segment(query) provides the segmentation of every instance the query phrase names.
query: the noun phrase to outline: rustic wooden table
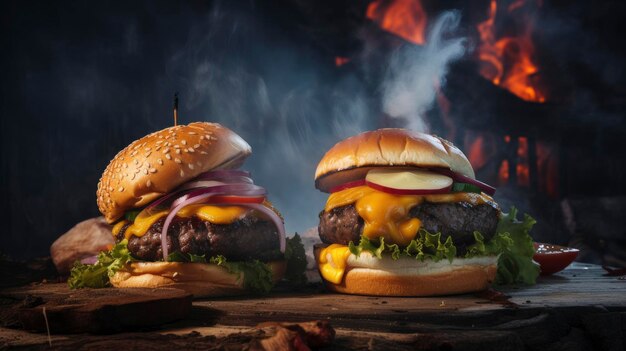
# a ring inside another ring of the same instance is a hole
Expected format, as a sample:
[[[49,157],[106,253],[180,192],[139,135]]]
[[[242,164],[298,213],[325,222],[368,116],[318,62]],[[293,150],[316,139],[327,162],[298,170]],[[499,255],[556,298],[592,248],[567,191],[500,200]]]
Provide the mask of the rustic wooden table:
[[[263,322],[297,322],[327,319],[337,332],[333,349],[384,350],[388,349],[451,350],[587,350],[591,349],[623,350],[625,346],[626,324],[626,278],[605,276],[601,267],[594,265],[574,264],[556,275],[541,278],[535,286],[500,289],[508,298],[495,294],[464,295],[426,298],[398,298],[355,296],[326,293],[321,286],[311,286],[297,292],[280,291],[268,296],[257,298],[228,298],[194,301],[191,314],[183,320],[142,331],[132,330],[107,336],[88,334],[52,335],[50,341],[45,333],[30,333],[18,329],[0,328],[0,348],[49,348],[49,342],[58,349],[86,349],[132,347],[155,350],[181,348],[221,349],[246,345],[259,331],[253,327]]]

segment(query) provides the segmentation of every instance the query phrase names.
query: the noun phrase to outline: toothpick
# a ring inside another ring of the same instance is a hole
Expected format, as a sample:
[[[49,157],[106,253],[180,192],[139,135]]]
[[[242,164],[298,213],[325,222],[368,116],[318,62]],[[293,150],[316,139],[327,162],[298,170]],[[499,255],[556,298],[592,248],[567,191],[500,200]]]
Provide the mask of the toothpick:
[[[44,305],[43,310],[43,314],[45,322],[46,327],[49,346],[52,347],[52,343],[50,331],[48,320],[46,312],[46,308]]]
[[[174,95],[174,125],[177,126],[178,112],[178,93],[177,91]]]

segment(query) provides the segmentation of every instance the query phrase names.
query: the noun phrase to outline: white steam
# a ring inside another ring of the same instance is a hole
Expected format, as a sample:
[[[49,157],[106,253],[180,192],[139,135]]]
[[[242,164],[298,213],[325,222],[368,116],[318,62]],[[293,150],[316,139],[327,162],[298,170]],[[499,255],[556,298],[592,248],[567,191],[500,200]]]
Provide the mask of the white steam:
[[[465,38],[445,39],[445,36],[456,31],[460,20],[460,14],[456,12],[446,12],[437,19],[428,34],[425,47],[406,46],[395,52],[391,60],[383,86],[383,111],[391,118],[403,120],[407,128],[419,131],[428,131],[428,127],[423,116],[431,108],[438,89],[443,86],[449,63],[461,57],[465,51]]]

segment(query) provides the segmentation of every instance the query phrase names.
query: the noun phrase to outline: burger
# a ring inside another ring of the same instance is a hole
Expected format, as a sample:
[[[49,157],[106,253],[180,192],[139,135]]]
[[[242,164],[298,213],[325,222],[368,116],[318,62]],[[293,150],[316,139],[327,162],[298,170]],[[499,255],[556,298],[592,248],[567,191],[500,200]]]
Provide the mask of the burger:
[[[110,251],[101,253],[94,264],[76,263],[68,283],[73,287],[168,287],[181,288],[197,296],[231,295],[250,291],[265,292],[286,273],[288,260],[294,256],[293,245],[299,246],[299,239],[286,239],[282,216],[266,198],[266,190],[255,184],[248,172],[237,169],[251,153],[251,147],[237,134],[219,124],[202,122],[176,126],[153,133],[133,142],[113,158],[102,175],[97,190],[97,204],[106,221],[111,225],[116,244]],[[296,254],[304,255],[302,247],[295,247]]]
[[[475,179],[473,168],[464,154],[450,142],[439,137],[403,129],[381,129],[362,133],[339,142],[326,153],[318,164],[315,175],[315,188],[330,194],[323,210],[319,215],[319,236],[323,244],[315,246],[314,253],[321,276],[328,289],[341,293],[388,296],[427,296],[466,293],[484,290],[492,283],[534,283],[539,271],[532,259],[534,251],[529,232],[535,221],[527,214],[523,221],[517,221],[515,208],[505,215],[494,199],[495,188]]]

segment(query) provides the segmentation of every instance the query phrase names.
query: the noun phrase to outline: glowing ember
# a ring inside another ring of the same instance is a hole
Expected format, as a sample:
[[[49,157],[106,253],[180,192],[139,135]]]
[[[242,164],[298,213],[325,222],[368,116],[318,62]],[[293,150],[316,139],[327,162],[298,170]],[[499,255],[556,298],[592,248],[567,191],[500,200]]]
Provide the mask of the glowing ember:
[[[374,21],[382,28],[390,32],[416,44],[424,44],[425,41],[424,34],[427,22],[427,17],[420,0],[397,0],[393,1],[377,0],[369,4],[366,14],[366,17]]]
[[[545,102],[546,97],[540,88],[537,80],[538,68],[533,62],[534,47],[531,39],[532,27],[532,22],[524,12],[525,0],[519,0],[513,3],[508,7],[507,12],[515,19],[522,19],[524,21],[517,27],[521,29],[519,35],[497,38],[494,24],[497,12],[497,5],[496,0],[491,0],[488,18],[477,26],[481,42],[478,49],[478,57],[482,63],[480,73],[483,77],[504,88],[526,101]]]
[[[335,63],[336,67],[339,67],[349,62],[350,60],[350,58],[337,56],[336,58],[335,56]]]
[[[500,166],[498,174],[498,186],[502,186],[507,184],[509,179],[509,165],[508,160],[503,160]]]
[[[517,154],[518,158],[516,166],[517,183],[521,186],[529,186],[530,182],[529,171],[529,167],[528,150],[529,150],[527,137],[518,137],[518,145]]]
[[[484,136],[479,136],[475,139],[474,139],[469,148],[468,159],[475,170],[482,168],[488,161],[485,154],[483,150],[484,148]]]

